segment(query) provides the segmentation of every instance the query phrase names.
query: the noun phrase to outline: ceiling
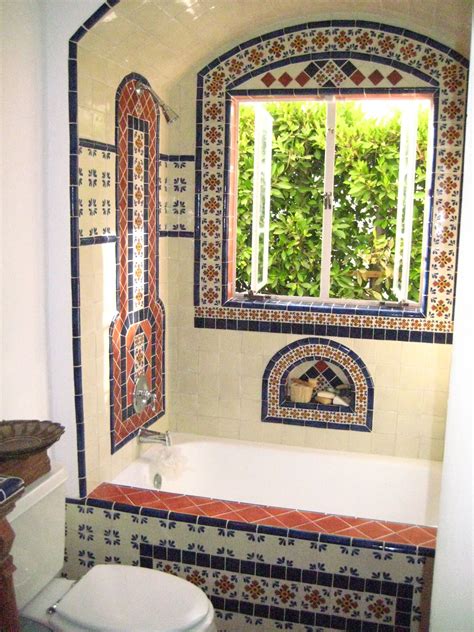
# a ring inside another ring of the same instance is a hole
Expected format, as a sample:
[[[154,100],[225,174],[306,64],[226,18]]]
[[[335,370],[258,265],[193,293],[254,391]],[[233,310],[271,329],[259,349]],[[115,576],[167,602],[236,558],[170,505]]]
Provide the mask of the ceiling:
[[[161,85],[174,83],[190,71],[196,71],[216,57],[240,42],[282,26],[327,19],[367,19],[408,28],[429,36],[468,56],[469,50],[471,15],[471,0],[122,0],[103,17],[80,42],[80,46],[100,56],[142,73],[152,79],[159,79]]]

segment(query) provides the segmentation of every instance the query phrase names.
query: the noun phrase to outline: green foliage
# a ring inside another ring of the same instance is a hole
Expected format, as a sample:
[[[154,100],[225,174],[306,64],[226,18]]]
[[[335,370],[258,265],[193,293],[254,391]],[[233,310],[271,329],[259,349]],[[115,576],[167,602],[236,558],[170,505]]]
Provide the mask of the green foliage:
[[[354,102],[340,102],[338,107],[335,172],[330,296],[334,298],[396,300],[392,289],[397,200],[400,123],[398,116],[387,117],[381,125],[366,116]],[[263,292],[291,296],[318,296],[320,281],[326,110],[324,103],[279,102],[266,105],[273,118],[272,192],[271,199],[269,279]],[[246,291],[250,285],[254,126],[254,116],[252,107],[240,106],[237,248],[237,291]],[[409,299],[419,300],[427,140],[427,114],[423,113],[419,127],[412,256]]]

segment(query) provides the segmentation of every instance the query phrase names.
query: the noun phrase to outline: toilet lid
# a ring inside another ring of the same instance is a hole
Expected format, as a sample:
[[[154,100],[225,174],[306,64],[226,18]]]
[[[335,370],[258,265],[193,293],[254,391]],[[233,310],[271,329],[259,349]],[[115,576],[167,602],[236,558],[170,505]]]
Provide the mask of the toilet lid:
[[[57,605],[56,616],[69,623],[91,631],[110,632],[129,632],[133,630],[144,632],[181,632],[199,624],[208,615],[210,603],[203,591],[185,580],[160,571],[137,567],[114,565],[97,565],[78,581]]]

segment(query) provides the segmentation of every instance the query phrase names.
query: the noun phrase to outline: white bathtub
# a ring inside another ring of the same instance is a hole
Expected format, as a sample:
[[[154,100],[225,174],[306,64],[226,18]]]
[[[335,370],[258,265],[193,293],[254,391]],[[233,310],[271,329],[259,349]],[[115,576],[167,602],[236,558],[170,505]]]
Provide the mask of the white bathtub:
[[[141,447],[142,455],[112,481],[117,484],[154,489],[153,481],[156,474],[161,473],[163,491],[334,514],[433,526],[437,525],[441,464],[431,461],[291,447],[242,441],[221,439],[181,433],[172,433],[172,448],[166,448],[157,444]]]

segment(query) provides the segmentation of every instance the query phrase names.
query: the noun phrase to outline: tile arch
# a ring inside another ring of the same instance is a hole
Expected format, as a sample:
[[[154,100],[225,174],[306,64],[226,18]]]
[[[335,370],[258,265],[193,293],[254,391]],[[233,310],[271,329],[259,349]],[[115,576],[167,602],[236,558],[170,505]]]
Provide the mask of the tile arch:
[[[272,356],[265,369],[262,382],[262,404],[261,421],[268,422],[336,429],[353,430],[367,432],[372,430],[374,395],[373,381],[367,368],[360,356],[346,346],[328,339],[317,337],[311,337],[298,340],[284,347]],[[352,391],[352,401],[349,407],[324,405],[316,403],[302,404],[290,402],[287,397],[287,382],[291,372],[297,367],[309,362],[316,364],[322,361],[340,367]]]

